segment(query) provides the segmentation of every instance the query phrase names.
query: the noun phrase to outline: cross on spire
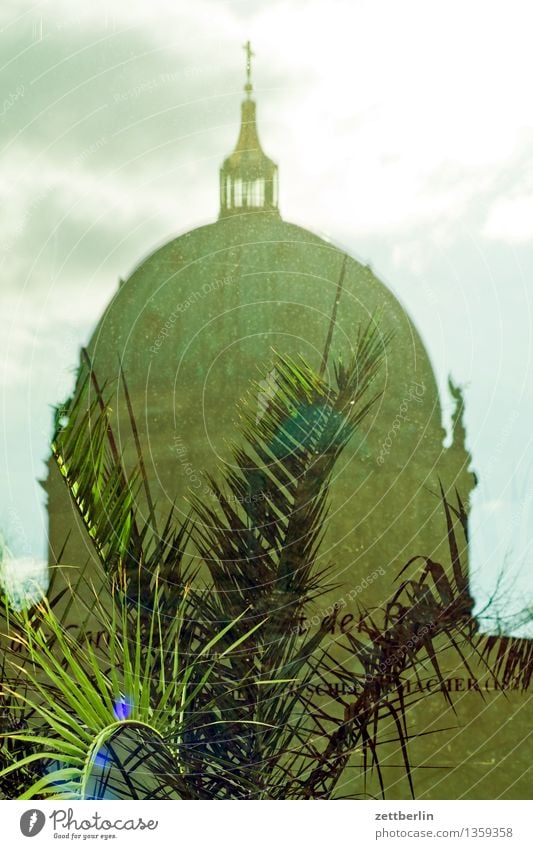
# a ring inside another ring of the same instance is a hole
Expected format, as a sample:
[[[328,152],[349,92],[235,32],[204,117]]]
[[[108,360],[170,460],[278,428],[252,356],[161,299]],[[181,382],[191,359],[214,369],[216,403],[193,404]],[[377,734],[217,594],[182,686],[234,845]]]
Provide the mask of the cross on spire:
[[[252,50],[251,45],[249,40],[243,45],[246,55],[246,78],[247,80],[244,89],[249,97],[252,90],[251,75],[251,59],[255,55]]]

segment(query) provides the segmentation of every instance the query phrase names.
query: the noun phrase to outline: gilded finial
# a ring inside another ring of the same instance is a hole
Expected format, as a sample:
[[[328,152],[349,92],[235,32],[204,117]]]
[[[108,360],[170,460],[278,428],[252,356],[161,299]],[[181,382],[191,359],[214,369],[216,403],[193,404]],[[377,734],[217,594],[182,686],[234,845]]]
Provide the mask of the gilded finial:
[[[249,97],[253,89],[251,81],[251,61],[254,54],[251,47],[250,41],[247,41],[243,48],[246,54],[246,84],[244,89],[248,96]]]
[[[246,82],[244,89],[246,94],[241,103],[241,123],[236,146],[232,153],[225,158],[220,173],[220,219],[232,215],[241,215],[247,212],[267,212],[279,217],[278,202],[278,167],[263,151],[259,140],[256,119],[256,104],[251,95],[253,88],[251,78],[251,61],[254,54],[249,40],[243,46],[246,58]]]

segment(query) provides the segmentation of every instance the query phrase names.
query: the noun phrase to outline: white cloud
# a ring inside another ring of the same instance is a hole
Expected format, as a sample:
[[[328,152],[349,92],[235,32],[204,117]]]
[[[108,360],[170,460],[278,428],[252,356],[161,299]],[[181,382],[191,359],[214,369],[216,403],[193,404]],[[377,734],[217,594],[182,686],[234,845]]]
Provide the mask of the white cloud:
[[[512,244],[518,244],[527,242],[533,239],[533,191],[523,195],[498,199],[492,206],[488,214],[483,233],[489,238],[502,240]]]

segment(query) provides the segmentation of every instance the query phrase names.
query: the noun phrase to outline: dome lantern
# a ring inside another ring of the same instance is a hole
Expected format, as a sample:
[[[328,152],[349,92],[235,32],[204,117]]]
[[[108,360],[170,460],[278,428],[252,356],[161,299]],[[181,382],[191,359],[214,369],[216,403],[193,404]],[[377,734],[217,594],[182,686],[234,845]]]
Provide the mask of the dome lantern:
[[[252,211],[263,211],[278,214],[278,167],[262,150],[258,135],[256,123],[256,102],[250,97],[253,90],[251,79],[251,59],[253,55],[249,40],[244,47],[246,54],[246,83],[244,87],[246,98],[241,105],[241,125],[237,144],[232,154],[226,158],[220,170],[220,218]]]

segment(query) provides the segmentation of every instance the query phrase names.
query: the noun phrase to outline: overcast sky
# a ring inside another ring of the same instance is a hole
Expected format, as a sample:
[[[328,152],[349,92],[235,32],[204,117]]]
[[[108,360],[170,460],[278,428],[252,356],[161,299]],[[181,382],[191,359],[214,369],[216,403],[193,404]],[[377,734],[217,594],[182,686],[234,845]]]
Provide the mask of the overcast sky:
[[[250,38],[255,52],[254,80],[262,145],[280,167],[280,202],[283,218],[325,235],[371,266],[408,308],[426,343],[449,411],[445,386],[448,373],[465,388],[469,445],[480,481],[472,511],[473,587],[481,603],[504,566],[509,606],[533,604],[532,412],[533,396],[531,279],[533,268],[533,53],[531,46],[533,11],[529,2],[325,0],[153,0],[146,2],[92,0],[91,5],[70,0],[34,3],[4,0],[0,7],[0,57],[2,88],[0,104],[0,207],[2,431],[0,526],[15,557],[44,557],[46,533],[43,494],[35,480],[43,476],[51,423],[50,406],[68,394],[79,351],[116,286],[155,245],[217,217],[218,167],[235,143],[243,82],[243,42]]]

